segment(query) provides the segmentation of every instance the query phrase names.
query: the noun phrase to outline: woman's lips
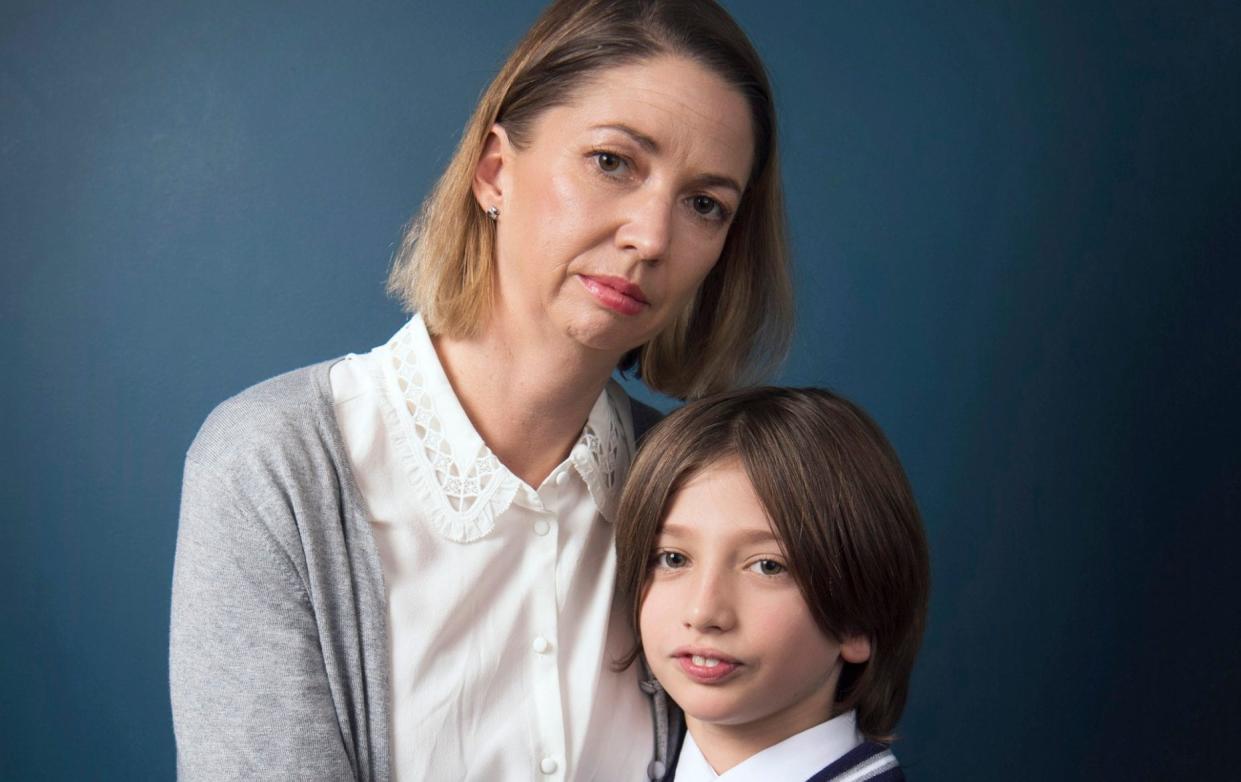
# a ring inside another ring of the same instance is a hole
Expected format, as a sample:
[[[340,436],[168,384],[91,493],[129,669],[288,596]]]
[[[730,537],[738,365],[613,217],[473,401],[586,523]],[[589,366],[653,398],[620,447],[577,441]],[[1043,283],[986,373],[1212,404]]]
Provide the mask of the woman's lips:
[[[704,654],[696,654],[682,653],[675,656],[682,670],[690,679],[702,684],[717,684],[731,677],[742,665],[737,662]]]
[[[622,278],[615,277],[579,275],[578,278],[590,294],[603,306],[622,315],[632,316],[640,313],[649,305],[640,287]]]

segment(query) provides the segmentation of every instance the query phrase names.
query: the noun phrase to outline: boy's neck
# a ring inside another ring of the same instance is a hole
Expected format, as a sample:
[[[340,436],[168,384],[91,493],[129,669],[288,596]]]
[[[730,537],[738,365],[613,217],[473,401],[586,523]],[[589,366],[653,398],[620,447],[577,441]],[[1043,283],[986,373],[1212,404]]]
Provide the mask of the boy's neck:
[[[717,775],[721,775],[751,757],[795,735],[820,724],[835,716],[826,709],[817,709],[778,715],[740,725],[726,725],[702,721],[686,714],[687,728],[699,750]]]

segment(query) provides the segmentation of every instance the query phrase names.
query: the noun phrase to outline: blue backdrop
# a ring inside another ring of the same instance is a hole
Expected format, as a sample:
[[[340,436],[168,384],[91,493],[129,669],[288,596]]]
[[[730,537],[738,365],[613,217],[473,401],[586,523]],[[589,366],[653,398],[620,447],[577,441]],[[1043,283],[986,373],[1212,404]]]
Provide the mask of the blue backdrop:
[[[800,311],[797,338],[781,382],[830,385],[870,408],[902,453],[926,518],[935,576],[930,622],[898,748],[913,779],[1178,779],[1236,767],[1229,754],[1241,730],[1237,557],[1241,509],[1238,253],[1241,248],[1241,13],[1235,3],[975,2],[902,4],[736,0],[728,4],[764,54],[778,89]],[[539,2],[196,3],[6,1],[0,11],[0,255],[3,261],[0,410],[4,666],[0,714],[0,777],[7,779],[168,779],[175,773],[166,663],[169,596],[182,456],[213,404],[274,373],[381,342],[403,318],[381,289],[395,241],[447,159],[478,94],[537,11]]]

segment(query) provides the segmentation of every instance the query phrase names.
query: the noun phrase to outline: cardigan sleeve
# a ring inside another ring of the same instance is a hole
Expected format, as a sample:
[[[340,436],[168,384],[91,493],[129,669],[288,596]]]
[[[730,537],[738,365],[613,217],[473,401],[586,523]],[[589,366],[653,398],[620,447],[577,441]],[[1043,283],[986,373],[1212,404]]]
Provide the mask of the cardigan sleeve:
[[[343,738],[329,683],[314,610],[299,572],[272,532],[274,523],[293,524],[292,511],[278,503],[254,504],[232,490],[236,485],[192,458],[186,462],[173,580],[170,646],[170,689],[180,780],[280,779],[354,779],[357,773]]]

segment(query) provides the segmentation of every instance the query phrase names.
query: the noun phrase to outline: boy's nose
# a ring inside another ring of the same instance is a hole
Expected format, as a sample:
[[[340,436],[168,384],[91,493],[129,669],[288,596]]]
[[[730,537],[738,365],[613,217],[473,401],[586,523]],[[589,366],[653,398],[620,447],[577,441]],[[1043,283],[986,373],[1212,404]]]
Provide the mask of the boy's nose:
[[[684,625],[700,632],[718,632],[730,629],[735,625],[736,619],[727,585],[718,577],[705,573],[693,586],[693,590],[685,604]]]

